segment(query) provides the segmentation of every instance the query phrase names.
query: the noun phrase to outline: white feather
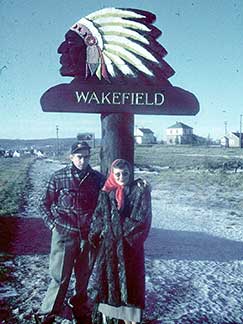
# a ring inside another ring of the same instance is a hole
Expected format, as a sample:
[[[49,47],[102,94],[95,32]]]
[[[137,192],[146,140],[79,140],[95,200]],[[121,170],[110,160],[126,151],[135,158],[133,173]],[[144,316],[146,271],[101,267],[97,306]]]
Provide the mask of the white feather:
[[[141,61],[140,59],[139,59],[133,54],[122,47],[117,45],[115,45],[105,44],[104,47],[107,53],[110,53],[120,58],[121,58],[129,63],[139,70],[143,72],[148,75],[152,76],[153,74]]]
[[[141,15],[130,10],[126,10],[113,8],[106,8],[99,10],[92,13],[85,17],[92,20],[95,20],[101,17],[107,16],[111,17],[118,16],[116,17],[133,18],[145,18],[145,16],[143,15]]]
[[[149,32],[150,30],[147,26],[142,23],[130,20],[125,19],[118,17],[105,17],[103,18],[99,18],[95,20],[94,19],[94,23],[99,25],[102,26],[112,25],[126,27],[138,30]]]
[[[105,50],[103,51],[104,57],[108,57],[117,67],[123,74],[128,75],[134,75],[133,71],[131,70],[124,60],[123,60],[118,56]]]
[[[158,63],[159,63],[155,57],[146,49],[138,44],[124,37],[118,36],[105,36],[103,37],[105,45],[107,43],[110,45],[116,45],[121,46],[126,49],[147,59],[148,60]]]
[[[143,46],[143,44],[150,45],[148,37],[144,32],[149,32],[152,30],[144,23],[132,19],[139,19],[147,17],[128,9],[105,8],[94,12],[79,20],[77,24],[87,27],[91,34],[97,38],[99,47],[102,52],[104,60],[108,73],[113,77],[117,74],[114,69],[114,65],[125,75],[134,75],[134,73],[130,66],[132,66],[138,70],[150,76],[153,76],[153,72],[149,70],[143,62],[138,56],[142,57],[149,61],[159,63],[155,57]],[[70,28],[78,33],[77,29],[74,29],[75,24]],[[80,37],[84,37],[80,32]]]
[[[104,36],[109,35],[113,35],[125,37],[130,38],[145,44],[149,45],[149,41],[142,35],[135,31],[127,28],[124,28],[120,26],[102,26],[104,27],[100,27],[99,29]]]

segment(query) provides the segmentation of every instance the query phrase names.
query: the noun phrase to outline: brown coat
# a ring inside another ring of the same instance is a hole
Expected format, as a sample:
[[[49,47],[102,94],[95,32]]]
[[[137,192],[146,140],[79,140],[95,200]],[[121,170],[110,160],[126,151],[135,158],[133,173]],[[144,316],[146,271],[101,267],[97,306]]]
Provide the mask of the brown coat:
[[[129,192],[125,197],[125,201],[124,208],[118,212],[114,191],[108,194],[102,190],[99,196],[97,208],[93,214],[89,239],[91,243],[97,243],[99,240],[99,251],[97,259],[97,266],[96,277],[98,289],[96,299],[97,303],[103,302],[114,306],[127,305],[144,308],[145,292],[144,248],[144,242],[148,235],[151,223],[151,197],[149,188],[137,180],[132,183],[129,188]]]

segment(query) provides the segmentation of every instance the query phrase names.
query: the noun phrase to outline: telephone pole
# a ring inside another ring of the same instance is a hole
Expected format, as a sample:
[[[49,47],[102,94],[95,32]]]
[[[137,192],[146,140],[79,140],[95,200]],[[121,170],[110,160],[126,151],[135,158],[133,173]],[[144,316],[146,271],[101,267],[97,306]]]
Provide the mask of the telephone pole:
[[[240,132],[239,136],[240,134],[239,139],[239,147],[242,148],[242,114],[240,114]]]
[[[59,156],[59,127],[60,126],[56,125],[56,133],[57,147],[57,156]]]
[[[227,121],[224,121],[225,132],[225,136],[227,136]]]

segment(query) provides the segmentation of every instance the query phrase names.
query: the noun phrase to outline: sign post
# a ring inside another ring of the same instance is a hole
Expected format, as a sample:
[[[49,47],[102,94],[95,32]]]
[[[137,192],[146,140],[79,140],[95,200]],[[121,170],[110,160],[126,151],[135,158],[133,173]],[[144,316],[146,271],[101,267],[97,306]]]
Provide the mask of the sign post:
[[[128,113],[114,113],[110,114],[102,114],[101,116],[102,138],[100,155],[101,161],[101,171],[103,174],[107,174],[110,166],[113,161],[118,158],[122,158],[128,160],[133,166],[134,162],[134,114]]]
[[[155,15],[149,12],[135,9],[126,9],[106,8],[94,12],[76,22],[66,34],[64,42],[59,46],[58,51],[61,55],[60,62],[62,66],[60,70],[61,75],[75,77],[69,84],[59,84],[47,90],[41,97],[41,105],[44,112],[101,113],[102,142],[100,154],[101,160],[101,172],[107,174],[112,161],[118,158],[123,158],[134,164],[134,114],[155,115],[195,115],[199,110],[199,104],[197,98],[191,93],[181,88],[173,86],[168,80],[175,72],[166,62],[163,57],[168,53],[157,41],[161,33],[153,24],[155,20]]]

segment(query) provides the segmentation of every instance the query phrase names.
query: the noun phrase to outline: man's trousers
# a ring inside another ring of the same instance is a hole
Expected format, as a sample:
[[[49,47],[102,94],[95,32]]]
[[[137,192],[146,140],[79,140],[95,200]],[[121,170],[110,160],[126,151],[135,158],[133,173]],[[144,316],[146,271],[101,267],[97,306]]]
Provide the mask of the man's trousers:
[[[80,298],[80,302],[87,299],[87,289],[88,283],[95,261],[95,255],[94,250],[90,248],[88,241],[81,240],[79,236],[73,236],[66,234],[61,234],[54,228],[52,235],[50,258],[50,266],[49,264],[50,274],[52,279],[47,291],[46,295],[41,306],[40,312],[44,314],[49,313],[57,314],[61,313],[69,284],[71,275],[73,269],[76,281],[75,284],[76,296]]]

